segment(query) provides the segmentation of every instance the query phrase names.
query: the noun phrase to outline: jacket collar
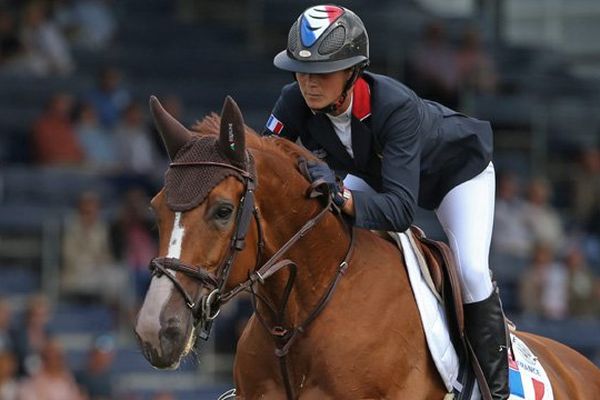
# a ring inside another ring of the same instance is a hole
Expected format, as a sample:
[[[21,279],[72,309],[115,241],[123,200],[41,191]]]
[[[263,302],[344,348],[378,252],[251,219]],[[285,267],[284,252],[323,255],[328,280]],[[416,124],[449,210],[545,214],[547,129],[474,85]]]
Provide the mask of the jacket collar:
[[[369,122],[371,114],[371,91],[367,82],[361,77],[356,82],[353,89],[353,98],[351,128],[352,132],[352,145],[354,156],[354,161],[347,152],[336,133],[329,119],[324,114],[316,114],[309,118],[308,125],[309,131],[317,133],[311,136],[323,146],[323,148],[341,162],[348,170],[352,170],[356,169],[363,170],[366,168],[372,152],[372,135]]]
[[[357,120],[362,121],[371,116],[371,91],[368,83],[361,76],[356,82],[353,89],[353,101],[352,114]]]

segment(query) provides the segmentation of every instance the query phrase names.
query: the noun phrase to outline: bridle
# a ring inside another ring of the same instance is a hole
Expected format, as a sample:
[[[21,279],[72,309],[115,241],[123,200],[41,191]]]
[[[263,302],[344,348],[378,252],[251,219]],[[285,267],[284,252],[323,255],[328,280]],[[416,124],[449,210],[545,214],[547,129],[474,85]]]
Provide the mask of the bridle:
[[[250,292],[255,315],[260,322],[275,341],[275,355],[279,358],[282,375],[288,399],[295,399],[287,367],[286,358],[292,345],[299,335],[303,333],[309,324],[314,321],[330,300],[338,283],[347,270],[352,253],[354,238],[353,228],[349,228],[350,242],[344,258],[338,266],[336,273],[315,307],[301,323],[292,327],[286,327],[284,315],[297,272],[297,265],[289,259],[280,259],[288,250],[322,220],[326,213],[335,208],[327,191],[321,192],[315,189],[323,187],[324,182],[320,180],[313,182],[310,187],[311,197],[316,197],[315,193],[328,195],[326,206],[304,224],[286,243],[258,268],[263,256],[264,248],[264,238],[259,211],[255,206],[254,195],[256,184],[254,177],[247,171],[229,164],[223,163],[198,161],[200,162],[172,162],[169,167],[204,166],[214,166],[232,169],[241,175],[245,187],[235,218],[235,230],[226,256],[218,269],[218,277],[211,273],[201,266],[190,266],[174,258],[158,257],[151,260],[149,267],[153,276],[165,276],[172,282],[184,299],[194,318],[194,328],[200,326],[199,337],[205,340],[209,338],[213,320],[218,316],[221,306],[243,291]],[[258,232],[256,266],[249,274],[248,279],[226,292],[225,287],[237,254],[244,248],[246,235],[253,216],[256,223]],[[289,274],[282,298],[282,304],[276,307],[254,290],[257,283],[264,284],[266,280],[284,268],[289,268]],[[196,301],[169,270],[182,273],[208,288],[210,292]],[[267,306],[275,323],[271,326],[257,308],[257,299]]]
[[[226,163],[200,161],[202,162],[172,162],[169,167],[187,167],[210,166],[232,169],[242,176],[244,187],[244,193],[241,198],[235,219],[235,230],[226,257],[217,270],[220,271],[219,276],[214,275],[201,266],[190,266],[175,258],[157,257],[150,261],[149,268],[153,276],[165,276],[170,280],[185,300],[186,305],[194,317],[194,327],[201,325],[199,335],[203,340],[208,340],[213,320],[217,317],[223,304],[234,296],[226,294],[222,295],[237,253],[245,247],[245,238],[253,215],[258,227],[259,236],[258,243],[257,262],[261,259],[264,246],[258,211],[254,206],[254,198],[255,180],[250,173],[242,169]],[[180,272],[208,288],[210,292],[199,299],[194,299],[170,271]]]

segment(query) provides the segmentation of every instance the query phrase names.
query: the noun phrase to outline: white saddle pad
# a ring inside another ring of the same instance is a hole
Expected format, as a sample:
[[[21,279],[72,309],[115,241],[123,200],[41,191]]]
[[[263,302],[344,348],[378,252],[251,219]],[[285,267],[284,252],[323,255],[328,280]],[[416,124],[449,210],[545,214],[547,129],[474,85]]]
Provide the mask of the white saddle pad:
[[[421,271],[418,257],[408,235],[413,235],[409,231],[400,233],[388,232],[402,249],[410,282],[420,314],[428,346],[438,371],[448,391],[452,393],[452,388],[460,388],[461,386],[457,379],[459,368],[459,359],[450,339],[447,321],[443,306],[431,289]],[[511,333],[511,340],[514,353],[514,360],[510,357],[509,379],[511,394],[509,400],[554,400],[551,384],[548,377],[539,361],[523,341]],[[472,395],[471,400],[477,400],[481,398],[477,389]]]
[[[418,259],[408,237],[410,231],[399,233],[389,232],[402,249],[410,282],[419,311],[427,343],[435,364],[449,393],[453,391],[454,387],[460,388],[460,384],[457,385],[457,380],[459,368],[459,359],[450,339],[447,321],[443,306],[437,299],[423,277],[418,263]]]

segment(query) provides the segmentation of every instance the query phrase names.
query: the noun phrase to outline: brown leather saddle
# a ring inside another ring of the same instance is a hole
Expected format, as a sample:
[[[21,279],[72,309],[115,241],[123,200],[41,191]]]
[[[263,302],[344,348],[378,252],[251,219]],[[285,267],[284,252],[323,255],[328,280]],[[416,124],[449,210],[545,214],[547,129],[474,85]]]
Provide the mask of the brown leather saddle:
[[[413,225],[410,229],[415,239],[416,246],[423,256],[434,286],[444,304],[450,331],[456,346],[462,347],[456,351],[466,353],[478,383],[484,400],[492,398],[480,365],[472,348],[465,334],[465,326],[462,295],[458,270],[451,250],[448,245],[443,242],[429,239],[419,227]]]
[[[434,286],[437,292],[446,305],[446,311],[450,320],[454,321],[461,337],[464,337],[464,317],[462,295],[458,270],[451,250],[447,244],[427,238],[423,230],[418,227],[413,225],[410,229],[416,239],[416,243],[425,260],[427,266]]]

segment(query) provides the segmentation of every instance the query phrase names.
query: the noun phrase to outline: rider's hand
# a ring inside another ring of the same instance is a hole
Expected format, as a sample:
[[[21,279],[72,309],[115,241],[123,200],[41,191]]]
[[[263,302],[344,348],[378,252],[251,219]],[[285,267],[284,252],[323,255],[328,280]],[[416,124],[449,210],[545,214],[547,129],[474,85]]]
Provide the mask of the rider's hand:
[[[308,173],[312,182],[319,180],[321,180],[327,185],[329,192],[332,197],[333,203],[340,208],[342,208],[346,200],[343,194],[344,189],[342,184],[338,180],[334,171],[330,169],[326,163],[310,161],[307,164]]]

